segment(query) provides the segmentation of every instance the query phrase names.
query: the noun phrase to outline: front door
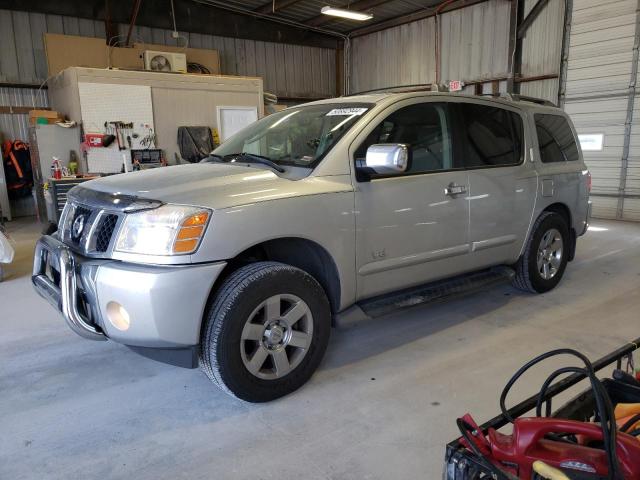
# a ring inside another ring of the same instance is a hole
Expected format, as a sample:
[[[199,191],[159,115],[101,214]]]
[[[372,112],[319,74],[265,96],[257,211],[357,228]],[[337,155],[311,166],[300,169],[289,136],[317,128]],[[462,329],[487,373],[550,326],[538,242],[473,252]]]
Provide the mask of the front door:
[[[356,165],[363,164],[368,146],[375,144],[400,143],[409,145],[411,159],[407,172],[398,176],[376,177],[357,183],[355,199],[356,223],[356,260],[358,299],[365,298],[416,285],[464,271],[469,254],[469,207],[467,199],[469,184],[467,172],[457,164],[451,125],[452,117],[448,103],[412,99],[399,103],[379,116],[353,145]]]

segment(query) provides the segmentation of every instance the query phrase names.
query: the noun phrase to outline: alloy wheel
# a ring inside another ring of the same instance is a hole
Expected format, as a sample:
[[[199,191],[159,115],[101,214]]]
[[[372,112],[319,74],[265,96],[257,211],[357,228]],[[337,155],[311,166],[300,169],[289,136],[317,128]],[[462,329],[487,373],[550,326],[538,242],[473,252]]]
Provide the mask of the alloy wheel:
[[[537,256],[537,266],[539,274],[545,280],[550,280],[557,274],[562,263],[563,247],[563,241],[562,236],[557,229],[553,228],[545,232],[541,239],[538,249]]]
[[[311,311],[307,303],[295,295],[287,294],[278,294],[268,298],[258,305],[247,319],[242,331],[240,345],[242,361],[249,372],[261,379],[270,380],[281,378],[295,369],[301,362],[309,350],[313,333],[313,319]]]

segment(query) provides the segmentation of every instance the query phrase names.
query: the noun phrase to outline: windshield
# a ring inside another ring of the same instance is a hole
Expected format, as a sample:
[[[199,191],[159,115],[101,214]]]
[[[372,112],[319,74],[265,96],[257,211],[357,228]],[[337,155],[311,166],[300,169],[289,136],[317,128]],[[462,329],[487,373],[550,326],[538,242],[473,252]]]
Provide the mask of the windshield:
[[[338,103],[336,104],[325,104],[286,109],[280,112],[272,114],[245,128],[214,150],[213,154],[224,159],[245,153],[265,158],[279,165],[292,165],[313,168],[339,140],[372,105],[357,103]]]

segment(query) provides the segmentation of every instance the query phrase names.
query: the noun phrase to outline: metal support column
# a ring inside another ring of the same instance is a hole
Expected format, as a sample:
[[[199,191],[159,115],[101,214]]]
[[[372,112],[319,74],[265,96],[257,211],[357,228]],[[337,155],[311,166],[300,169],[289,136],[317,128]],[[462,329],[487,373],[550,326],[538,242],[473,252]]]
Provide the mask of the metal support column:
[[[518,27],[523,18],[524,6],[524,0],[511,0],[510,19],[509,32],[508,69],[509,73],[507,81],[507,93],[516,93],[517,86],[516,77],[520,74],[522,58],[521,46],[521,42],[517,37]]]
[[[562,46],[561,57],[560,74],[558,88],[558,106],[563,109],[566,97],[566,89],[570,39],[572,21],[573,5],[573,0],[565,0],[564,23],[564,29]]]

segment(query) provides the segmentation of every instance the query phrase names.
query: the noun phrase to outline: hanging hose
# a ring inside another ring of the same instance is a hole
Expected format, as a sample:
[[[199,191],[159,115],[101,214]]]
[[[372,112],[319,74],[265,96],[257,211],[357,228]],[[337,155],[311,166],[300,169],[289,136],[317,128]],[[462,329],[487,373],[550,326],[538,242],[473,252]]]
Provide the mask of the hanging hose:
[[[607,455],[609,470],[607,480],[624,480],[616,454],[617,429],[611,401],[603,385],[596,376],[592,365],[588,358],[581,353],[572,349],[564,348],[550,351],[536,357],[520,368],[511,378],[504,388],[500,397],[500,407],[503,415],[509,422],[513,423],[514,419],[507,410],[505,403],[506,397],[513,386],[522,375],[533,366],[553,356],[562,355],[571,355],[580,359],[584,364],[586,368],[570,367],[564,367],[553,372],[544,383],[539,393],[536,411],[537,415],[540,416],[542,404],[548,388],[552,381],[560,375],[566,373],[575,372],[583,374],[590,379],[596,405],[596,411],[601,424],[603,436],[604,449]],[[547,413],[550,413],[551,405],[548,399],[547,404]]]

